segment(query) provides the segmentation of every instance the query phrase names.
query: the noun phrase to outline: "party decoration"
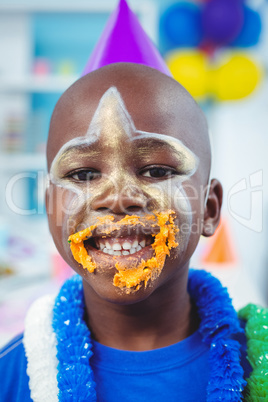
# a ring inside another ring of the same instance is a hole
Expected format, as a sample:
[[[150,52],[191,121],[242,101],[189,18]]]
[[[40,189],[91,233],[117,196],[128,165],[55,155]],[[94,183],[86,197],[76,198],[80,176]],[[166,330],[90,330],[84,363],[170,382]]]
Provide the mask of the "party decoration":
[[[146,65],[156,69],[168,75],[171,75],[160,54],[147,35],[141,26],[135,14],[129,8],[126,0],[120,0],[118,6],[111,15],[97,44],[90,57],[82,74],[82,76],[103,66],[119,62],[129,62]]]
[[[161,21],[161,27],[167,39],[173,47],[175,46],[194,47],[199,45],[201,41],[202,37],[201,16],[201,11],[200,7],[191,3],[184,2],[180,2],[173,5],[168,8],[163,15]]]
[[[208,98],[219,101],[237,100],[245,97],[252,93],[260,81],[262,76],[262,69],[248,56],[241,52],[236,52],[227,56],[226,54],[223,63],[222,59],[216,63],[212,63],[204,52],[192,49],[185,50],[175,50],[167,55],[166,62],[174,78],[184,86],[190,93],[194,97],[200,101],[206,100]]]
[[[245,54],[237,52],[230,56],[229,60],[211,72],[211,80],[213,96],[216,100],[222,101],[229,100],[235,100],[243,98],[249,95],[255,89],[261,78],[262,72],[260,68],[250,57]]]
[[[201,261],[204,264],[224,264],[228,265],[235,264],[239,261],[233,246],[234,242],[231,236],[231,233],[227,221],[222,219],[218,228],[214,236],[212,236],[205,251]]]
[[[207,93],[207,75],[208,63],[207,56],[203,52],[196,50],[188,49],[190,50],[176,51],[176,50],[168,54],[166,61],[169,68],[174,78],[178,81],[189,91],[191,95],[197,98],[201,99],[205,97]]]
[[[262,29],[262,23],[260,14],[256,11],[246,6],[243,7],[244,19],[244,23],[241,31],[235,39],[231,42],[231,46],[246,47],[255,46],[259,41]]]
[[[174,78],[180,82],[196,99],[202,101],[208,98],[219,101],[235,100],[243,98],[252,93],[260,81],[262,76],[261,69],[247,53],[240,53],[236,51],[224,61],[225,53],[219,50],[229,45],[232,49],[236,47],[248,47],[256,45],[259,41],[262,29],[262,23],[260,14],[246,5],[243,0],[199,0],[198,3],[186,2],[179,2],[169,7],[163,15],[161,22],[162,31],[167,40],[166,48],[169,52],[165,58]]]
[[[246,321],[245,331],[247,339],[247,343],[248,359],[253,370],[249,379],[247,380],[246,395],[248,401],[263,401],[267,400],[268,390],[268,380],[267,382],[268,371],[268,309],[253,304],[249,304],[239,311],[239,317]]]
[[[202,14],[202,24],[204,32],[205,39],[210,42],[220,45],[226,44],[235,39],[241,30],[243,23],[243,10],[241,1],[237,0],[211,0],[205,4]]]

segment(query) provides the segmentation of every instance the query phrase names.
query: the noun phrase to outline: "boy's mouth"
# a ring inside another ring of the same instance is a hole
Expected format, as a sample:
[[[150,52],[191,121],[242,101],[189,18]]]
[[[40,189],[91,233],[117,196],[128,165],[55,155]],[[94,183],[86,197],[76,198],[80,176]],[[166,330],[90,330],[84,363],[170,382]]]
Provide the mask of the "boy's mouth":
[[[145,248],[153,244],[154,239],[153,239],[152,235],[129,235],[131,236],[117,237],[107,237],[109,236],[94,237],[84,242],[85,248],[87,249],[92,247],[100,251],[105,254],[113,256],[126,256],[134,254]]]
[[[157,213],[141,218],[137,216],[126,216],[118,222],[113,222],[114,218],[109,215],[99,220],[100,222],[72,235],[68,239],[74,259],[92,274],[96,268],[103,269],[107,264],[116,268],[116,273],[114,276],[113,284],[121,289],[125,289],[127,293],[138,290],[142,284],[146,287],[149,280],[154,280],[159,276],[163,268],[165,262],[166,256],[170,254],[170,249],[177,247],[175,236],[178,231],[178,229],[174,222],[174,211],[166,211],[168,212]]]

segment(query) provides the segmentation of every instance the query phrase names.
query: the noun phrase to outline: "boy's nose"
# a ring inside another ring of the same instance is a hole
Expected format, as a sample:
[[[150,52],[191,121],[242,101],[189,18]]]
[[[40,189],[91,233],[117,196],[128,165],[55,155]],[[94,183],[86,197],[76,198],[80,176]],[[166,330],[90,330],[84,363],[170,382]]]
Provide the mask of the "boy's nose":
[[[138,186],[129,185],[124,187],[119,191],[113,191],[109,189],[98,196],[92,201],[91,206],[95,211],[104,211],[107,213],[122,214],[126,214],[139,212],[146,209],[147,205],[147,197]]]

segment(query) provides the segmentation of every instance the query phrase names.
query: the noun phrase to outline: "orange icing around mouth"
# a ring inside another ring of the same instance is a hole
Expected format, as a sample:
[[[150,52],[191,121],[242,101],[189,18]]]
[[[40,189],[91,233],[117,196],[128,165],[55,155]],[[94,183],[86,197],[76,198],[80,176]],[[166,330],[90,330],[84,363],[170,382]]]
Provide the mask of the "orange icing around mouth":
[[[97,228],[100,224],[114,221],[114,217],[108,215],[102,218],[98,218],[99,222],[85,229],[74,234],[69,236],[68,240],[74,259],[83,266],[83,268],[87,269],[90,273],[94,272],[96,265],[88,254],[84,246],[84,241],[92,235],[92,231]]]
[[[165,262],[166,256],[170,254],[170,249],[179,246],[175,239],[175,236],[178,231],[178,229],[174,223],[174,218],[172,217],[173,211],[170,211],[166,213],[157,213],[158,223],[160,230],[159,234],[153,235],[155,239],[152,247],[155,252],[155,256],[146,261],[142,260],[138,266],[131,269],[124,268],[119,262],[115,265],[118,271],[114,277],[114,285],[120,288],[128,288],[126,289],[134,288],[135,291],[139,289],[143,282],[145,287],[146,287],[149,280],[155,280],[160,274],[163,268]]]
[[[170,249],[178,246],[175,237],[178,229],[174,222],[173,211],[168,211],[146,216],[145,220],[156,220],[160,230],[158,234],[152,234],[154,241],[152,245],[155,255],[146,261],[142,260],[139,265],[132,268],[126,268],[119,261],[115,265],[117,272],[114,277],[113,284],[122,289],[126,288],[128,291],[133,290],[138,290],[142,284],[146,287],[149,280],[155,280],[160,274],[163,268],[165,262],[166,256],[170,254]],[[96,265],[88,254],[84,246],[84,240],[91,236],[93,230],[97,228],[100,224],[114,221],[114,216],[107,216],[103,218],[100,218],[98,223],[72,235],[68,239],[74,259],[90,272],[94,272]],[[122,220],[113,224],[112,230],[107,229],[107,234],[113,230],[118,229],[124,225],[135,225],[140,224],[145,226],[138,216],[130,216],[126,215]]]

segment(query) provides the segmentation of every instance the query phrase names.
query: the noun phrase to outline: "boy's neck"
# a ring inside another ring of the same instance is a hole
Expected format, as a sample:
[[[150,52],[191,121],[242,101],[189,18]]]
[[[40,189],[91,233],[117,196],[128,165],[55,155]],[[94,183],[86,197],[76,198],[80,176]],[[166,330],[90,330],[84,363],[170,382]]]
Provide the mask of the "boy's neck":
[[[88,286],[84,286],[86,309],[86,320],[94,339],[104,345],[122,350],[143,351],[165,347],[178,342],[186,338],[198,329],[199,322],[195,307],[191,303],[190,298],[187,292],[187,269],[183,276],[179,274],[179,281],[174,280],[174,278],[157,290],[144,301],[128,305],[120,305],[109,302],[101,298]]]

